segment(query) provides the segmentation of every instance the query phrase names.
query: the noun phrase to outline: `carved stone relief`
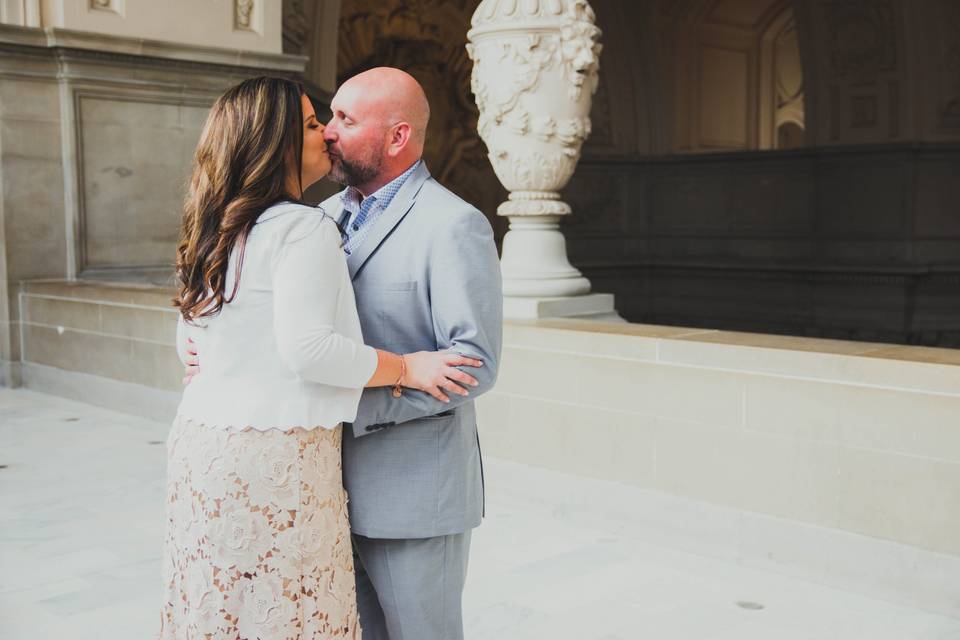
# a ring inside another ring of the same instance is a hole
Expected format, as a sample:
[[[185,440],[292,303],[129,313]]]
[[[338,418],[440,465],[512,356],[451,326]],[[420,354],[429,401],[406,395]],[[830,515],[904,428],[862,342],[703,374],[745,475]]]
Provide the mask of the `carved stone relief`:
[[[479,113],[471,92],[471,64],[465,48],[472,13],[478,3],[474,0],[343,0],[339,33],[338,82],[369,68],[383,65],[401,68],[412,74],[424,87],[431,105],[431,115],[424,156],[427,164],[435,178],[447,187],[482,210],[492,222],[499,238],[505,233],[506,221],[495,215],[497,205],[505,198],[505,192],[496,177],[477,132]],[[516,121],[513,126],[535,129],[544,135],[553,127],[568,136],[567,129],[540,119],[530,118]]]
[[[865,75],[894,70],[897,65],[897,43],[894,10],[889,0],[845,0],[824,3],[831,69],[834,75],[839,76],[850,74]]]
[[[122,0],[90,0],[88,5],[90,10],[101,11],[118,14],[118,15],[122,14],[122,8],[121,4]]]
[[[819,3],[820,14],[818,26],[824,34],[825,56],[821,62],[825,76],[829,78],[830,100],[821,117],[830,133],[830,140],[851,143],[879,142],[901,138],[905,125],[900,86],[905,79],[904,39],[902,11],[908,11],[908,4],[899,0],[832,0]]]
[[[583,142],[590,133],[589,111],[593,93],[597,88],[601,45],[593,11],[585,1],[526,2],[522,7],[511,1],[483,0],[474,16],[467,49],[473,61],[472,87],[479,109],[479,133],[489,149],[490,159],[502,183],[513,192],[540,191],[554,193],[565,185],[576,165]],[[538,27],[522,31],[503,28],[521,18]],[[512,199],[501,208],[501,216],[523,208]],[[557,214],[569,211],[569,207],[557,205]]]
[[[235,0],[234,9],[234,26],[237,31],[256,31],[254,11],[254,0]]]

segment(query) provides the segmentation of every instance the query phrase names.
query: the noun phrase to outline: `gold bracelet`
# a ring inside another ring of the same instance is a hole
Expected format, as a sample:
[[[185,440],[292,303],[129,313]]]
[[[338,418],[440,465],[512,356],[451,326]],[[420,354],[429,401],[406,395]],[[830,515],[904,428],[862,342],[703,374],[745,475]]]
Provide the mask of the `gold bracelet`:
[[[401,372],[399,377],[393,388],[392,394],[394,398],[400,398],[402,394],[402,388],[401,384],[405,376],[406,372],[406,367],[405,360],[403,354],[400,354],[401,364]]]

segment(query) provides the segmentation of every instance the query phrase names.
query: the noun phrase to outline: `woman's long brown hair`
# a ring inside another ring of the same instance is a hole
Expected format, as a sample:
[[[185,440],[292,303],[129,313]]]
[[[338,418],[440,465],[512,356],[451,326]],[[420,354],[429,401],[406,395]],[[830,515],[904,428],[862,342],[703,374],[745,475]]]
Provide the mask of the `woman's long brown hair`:
[[[236,296],[246,240],[260,214],[276,202],[295,199],[287,191],[287,176],[293,174],[300,183],[303,141],[302,86],[294,81],[271,77],[259,77],[244,81],[225,92],[211,108],[196,149],[194,167],[185,204],[176,259],[176,274],[180,291],[173,301],[187,322],[216,314]],[[235,279],[228,295],[226,282],[231,253],[237,248]]]

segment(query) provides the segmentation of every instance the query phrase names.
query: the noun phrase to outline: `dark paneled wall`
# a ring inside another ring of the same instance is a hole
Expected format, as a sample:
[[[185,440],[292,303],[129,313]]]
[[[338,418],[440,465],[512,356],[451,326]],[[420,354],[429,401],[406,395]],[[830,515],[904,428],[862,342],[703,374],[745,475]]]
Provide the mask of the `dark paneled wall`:
[[[565,194],[575,211],[565,225],[571,261],[591,279],[595,291],[616,293],[618,311],[631,321],[850,339],[960,347],[960,146],[887,145],[883,146],[622,159],[583,158]]]

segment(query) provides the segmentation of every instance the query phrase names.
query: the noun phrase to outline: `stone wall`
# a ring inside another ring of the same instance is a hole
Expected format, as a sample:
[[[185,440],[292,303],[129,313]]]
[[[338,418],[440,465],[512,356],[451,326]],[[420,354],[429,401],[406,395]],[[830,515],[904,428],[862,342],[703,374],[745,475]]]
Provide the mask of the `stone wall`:
[[[27,387],[164,421],[172,419],[181,387],[182,370],[175,348],[177,313],[170,303],[175,291],[148,285],[52,281],[27,282],[21,287],[18,304],[22,314],[22,337],[23,383]]]
[[[65,30],[0,25],[0,261],[0,383],[17,385],[21,343],[18,293],[20,281],[49,278],[97,277],[106,279],[167,281],[170,276],[181,208],[196,142],[209,105],[224,89],[246,77],[266,73],[297,75],[304,71],[304,57],[218,49]]]

